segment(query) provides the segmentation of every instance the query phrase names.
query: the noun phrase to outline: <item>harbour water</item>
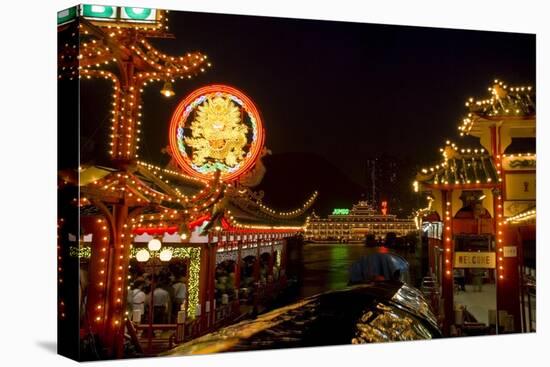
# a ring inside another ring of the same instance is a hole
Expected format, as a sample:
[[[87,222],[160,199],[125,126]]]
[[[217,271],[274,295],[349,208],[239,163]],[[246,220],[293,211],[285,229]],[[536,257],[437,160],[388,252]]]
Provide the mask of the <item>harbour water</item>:
[[[341,289],[347,286],[349,279],[349,270],[352,264],[362,256],[377,252],[394,252],[404,257],[409,263],[409,270],[414,286],[415,272],[417,263],[414,252],[410,252],[404,249],[390,249],[383,247],[367,247],[362,244],[318,243],[307,243],[302,246],[292,249],[290,254],[288,267],[289,275],[295,277],[298,282],[295,296],[299,298],[306,297],[327,291]]]

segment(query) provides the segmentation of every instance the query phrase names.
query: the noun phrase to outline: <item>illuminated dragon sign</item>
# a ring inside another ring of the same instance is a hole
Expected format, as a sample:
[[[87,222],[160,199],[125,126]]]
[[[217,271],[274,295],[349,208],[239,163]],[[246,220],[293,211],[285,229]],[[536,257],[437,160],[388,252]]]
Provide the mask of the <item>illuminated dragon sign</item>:
[[[265,135],[262,122],[258,111],[250,99],[237,89],[223,85],[211,85],[196,90],[179,103],[172,117],[169,134],[170,144],[173,157],[185,173],[204,179],[212,178],[218,169],[224,181],[236,180],[254,166],[258,159],[264,143]]]

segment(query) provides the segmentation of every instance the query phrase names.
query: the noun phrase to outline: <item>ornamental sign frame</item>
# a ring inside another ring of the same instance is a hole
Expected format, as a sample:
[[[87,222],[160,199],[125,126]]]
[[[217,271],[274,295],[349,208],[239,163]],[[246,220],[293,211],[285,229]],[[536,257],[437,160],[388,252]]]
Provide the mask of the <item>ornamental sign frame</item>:
[[[164,11],[152,8],[110,6],[90,4],[81,4],[58,12],[57,19],[58,26],[64,24],[75,19],[79,16],[87,19],[97,26],[116,27],[133,27],[137,26],[147,28],[156,28],[160,26]]]
[[[185,173],[203,180],[213,179],[216,171],[220,170],[220,177],[224,182],[234,181],[254,167],[264,146],[265,133],[260,113],[250,98],[234,87],[216,84],[203,87],[192,92],[179,103],[172,116],[169,131],[169,142],[172,156],[178,165]]]
[[[505,171],[516,171],[527,170],[532,171],[536,170],[536,155],[526,154],[520,154],[516,155],[508,155],[503,157],[502,162],[502,166]]]

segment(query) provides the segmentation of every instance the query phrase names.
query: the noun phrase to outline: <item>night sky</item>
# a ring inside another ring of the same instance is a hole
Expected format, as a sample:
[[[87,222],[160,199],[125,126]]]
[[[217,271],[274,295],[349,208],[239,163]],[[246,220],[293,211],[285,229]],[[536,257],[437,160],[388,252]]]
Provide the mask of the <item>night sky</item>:
[[[439,160],[438,148],[449,138],[461,146],[474,146],[458,136],[457,126],[466,112],[464,101],[471,96],[484,98],[493,79],[498,77],[511,85],[535,85],[535,35],[524,34],[454,30],[386,25],[197,13],[173,11],[169,13],[169,26],[176,39],[150,39],[160,50],[173,55],[182,55],[189,51],[200,51],[208,55],[213,67],[192,80],[180,80],[175,83],[176,96],[168,100],[160,95],[161,82],[148,86],[143,95],[144,115],[140,159],[158,163],[166,162],[167,156],[159,151],[168,144],[168,128],[170,117],[178,102],[194,89],[212,83],[231,84],[251,97],[261,112],[267,132],[266,145],[275,154],[294,152],[311,152],[323,157],[360,185],[365,180],[364,162],[367,157],[383,153],[408,159],[409,164],[423,166]],[[108,125],[108,110],[103,121]]]

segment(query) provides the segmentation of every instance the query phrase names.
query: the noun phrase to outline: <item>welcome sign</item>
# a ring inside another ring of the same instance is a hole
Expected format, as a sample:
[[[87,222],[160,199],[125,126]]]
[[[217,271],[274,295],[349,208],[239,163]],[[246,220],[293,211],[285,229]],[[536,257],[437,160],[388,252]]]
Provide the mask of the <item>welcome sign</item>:
[[[494,252],[455,252],[454,267],[457,268],[489,268],[493,269],[496,265],[496,256]]]

